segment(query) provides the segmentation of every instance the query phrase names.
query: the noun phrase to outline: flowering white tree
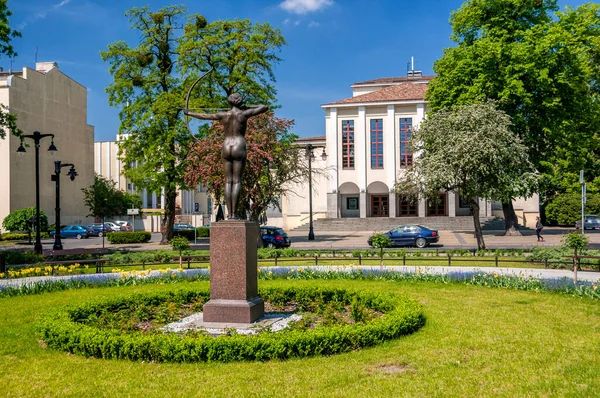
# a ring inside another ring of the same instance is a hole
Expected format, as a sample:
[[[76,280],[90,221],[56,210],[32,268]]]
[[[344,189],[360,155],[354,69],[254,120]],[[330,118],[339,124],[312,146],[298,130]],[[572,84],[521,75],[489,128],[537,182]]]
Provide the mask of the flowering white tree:
[[[416,155],[412,166],[399,176],[395,188],[396,192],[403,194],[410,192],[428,196],[436,196],[441,191],[453,191],[468,202],[473,217],[478,249],[486,249],[479,219],[479,207],[478,198],[490,200],[510,200],[517,196],[529,196],[534,192],[537,185],[537,174],[528,158],[527,150],[517,135],[510,130],[511,121],[509,116],[501,110],[496,109],[493,101],[441,110],[430,114],[413,133],[410,144]]]

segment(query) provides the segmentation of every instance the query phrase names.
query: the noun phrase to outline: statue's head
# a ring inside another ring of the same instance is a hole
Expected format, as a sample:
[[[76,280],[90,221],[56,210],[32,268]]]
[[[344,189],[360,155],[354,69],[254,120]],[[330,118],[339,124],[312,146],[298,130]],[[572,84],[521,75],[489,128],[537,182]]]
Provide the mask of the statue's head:
[[[242,96],[238,93],[234,93],[230,95],[229,94],[228,101],[230,105],[238,107],[243,104],[243,100]]]

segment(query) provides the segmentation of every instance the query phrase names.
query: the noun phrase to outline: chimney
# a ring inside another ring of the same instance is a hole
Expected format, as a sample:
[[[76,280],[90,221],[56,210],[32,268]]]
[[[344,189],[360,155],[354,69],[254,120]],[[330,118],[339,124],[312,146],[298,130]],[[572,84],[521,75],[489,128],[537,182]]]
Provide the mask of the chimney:
[[[46,73],[55,67],[58,68],[58,66],[56,62],[36,62],[36,71],[42,73]]]

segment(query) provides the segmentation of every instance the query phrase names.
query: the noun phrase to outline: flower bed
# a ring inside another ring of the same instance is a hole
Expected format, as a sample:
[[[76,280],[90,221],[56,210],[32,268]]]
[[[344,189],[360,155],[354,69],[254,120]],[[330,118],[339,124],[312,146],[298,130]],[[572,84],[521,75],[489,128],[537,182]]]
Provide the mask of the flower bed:
[[[131,331],[102,328],[90,325],[90,320],[107,311],[115,311],[119,308],[152,304],[158,306],[169,300],[183,304],[192,303],[196,306],[209,299],[209,291],[189,289],[163,293],[124,296],[106,300],[99,300],[83,304],[58,308],[42,316],[37,327],[39,338],[52,348],[80,355],[110,359],[122,359],[167,362],[233,361],[282,359],[321,355],[337,354],[375,345],[414,332],[424,325],[425,319],[420,305],[398,295],[316,288],[292,289],[269,288],[260,290],[259,294],[265,301],[275,305],[285,305],[292,302],[299,308],[331,303],[342,306],[350,306],[355,322],[344,326],[317,326],[312,329],[293,329],[280,333],[268,332],[251,336],[244,336],[234,333],[217,337],[213,337],[196,332],[181,335],[170,333]],[[379,318],[364,316],[366,309],[383,313]]]

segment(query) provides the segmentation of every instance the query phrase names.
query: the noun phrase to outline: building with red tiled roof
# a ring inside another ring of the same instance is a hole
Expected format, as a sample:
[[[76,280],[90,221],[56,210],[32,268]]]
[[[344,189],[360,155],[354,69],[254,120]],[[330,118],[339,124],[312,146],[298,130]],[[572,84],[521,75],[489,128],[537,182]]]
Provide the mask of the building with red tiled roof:
[[[408,144],[414,127],[420,124],[429,110],[425,97],[428,84],[435,76],[423,76],[418,71],[409,71],[407,76],[374,79],[351,84],[352,96],[321,105],[325,112],[326,134],[327,169],[332,170],[326,185],[328,218],[415,217],[450,217],[471,216],[466,202],[453,192],[440,192],[439,196],[421,199],[415,202],[394,191],[397,176],[412,163],[413,155]],[[514,205],[518,215],[522,217],[521,224],[526,225],[526,219],[534,219],[539,210],[537,196],[530,200],[518,199]],[[480,199],[481,217],[501,216],[503,212],[490,202]]]

